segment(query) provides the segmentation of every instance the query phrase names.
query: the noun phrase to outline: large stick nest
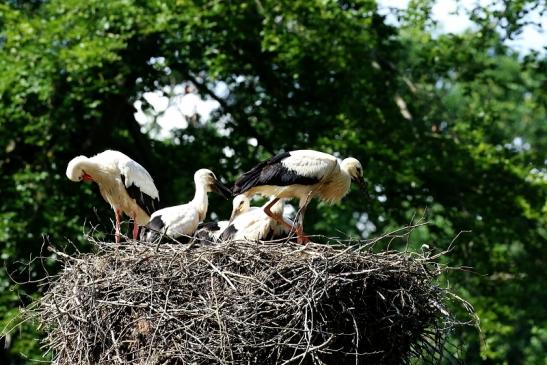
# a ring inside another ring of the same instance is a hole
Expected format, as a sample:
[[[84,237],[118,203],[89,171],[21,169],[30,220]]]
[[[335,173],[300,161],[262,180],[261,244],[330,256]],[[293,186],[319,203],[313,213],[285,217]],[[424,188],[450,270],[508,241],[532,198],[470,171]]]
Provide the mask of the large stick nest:
[[[57,252],[65,267],[57,276],[50,278],[45,296],[31,309],[46,333],[45,348],[52,353],[55,364],[369,364],[393,364],[408,363],[417,356],[435,363],[442,357],[446,333],[454,322],[446,307],[451,294],[435,283],[442,269],[434,260],[417,254],[394,252],[371,253],[370,247],[309,244],[305,247],[289,242],[229,242],[213,245],[153,245],[135,242],[116,245],[95,242],[98,252],[71,257]]]

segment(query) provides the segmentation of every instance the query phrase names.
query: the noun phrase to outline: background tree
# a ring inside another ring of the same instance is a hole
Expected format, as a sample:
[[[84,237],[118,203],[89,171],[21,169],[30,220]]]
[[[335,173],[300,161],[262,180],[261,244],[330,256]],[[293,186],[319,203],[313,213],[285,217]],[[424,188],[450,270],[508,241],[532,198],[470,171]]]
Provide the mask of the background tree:
[[[87,250],[84,233],[94,226],[99,234],[111,239],[110,208],[101,201],[95,186],[70,183],[63,174],[68,161],[77,154],[91,155],[108,148],[120,149],[143,164],[155,178],[164,206],[187,200],[193,192],[192,173],[205,166],[230,183],[243,170],[278,151],[305,147],[358,158],[364,163],[372,200],[367,201],[355,191],[340,205],[331,208],[316,202],[307,212],[308,231],[328,235],[360,235],[377,234],[402,225],[426,211],[432,223],[415,234],[415,249],[425,242],[437,249],[445,249],[460,230],[473,231],[457,240],[446,263],[473,267],[471,271],[451,273],[447,279],[460,295],[472,301],[481,319],[481,332],[467,327],[452,338],[462,349],[458,356],[468,363],[542,363],[547,343],[544,272],[546,229],[546,62],[544,54],[519,55],[506,46],[503,40],[521,31],[528,10],[545,10],[545,2],[521,1],[501,2],[496,8],[477,8],[470,14],[478,27],[459,35],[437,33],[431,15],[432,2],[413,2],[401,16],[400,26],[387,25],[374,0],[341,1],[297,0],[258,1],[88,0],[10,0],[0,5],[0,144],[3,148],[0,157],[0,247],[7,269],[0,274],[0,311],[4,325],[40,290],[32,281],[57,268],[27,262],[40,254],[44,242]],[[143,97],[144,93],[184,83],[205,99],[217,100],[219,107],[208,120],[182,121],[169,139],[157,140],[134,120],[135,102],[140,100],[146,113],[154,114],[154,107]],[[40,355],[32,328],[7,337],[2,362],[17,364]],[[230,204],[215,197],[211,203],[212,215],[227,216]],[[12,286],[8,273],[17,281],[30,283]]]

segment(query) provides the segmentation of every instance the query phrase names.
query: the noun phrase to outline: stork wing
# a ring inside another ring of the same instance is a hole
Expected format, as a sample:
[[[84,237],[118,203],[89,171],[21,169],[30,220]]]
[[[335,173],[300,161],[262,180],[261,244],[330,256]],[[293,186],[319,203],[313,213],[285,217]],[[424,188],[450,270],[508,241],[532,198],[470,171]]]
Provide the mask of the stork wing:
[[[198,224],[197,229],[198,230],[206,230],[210,232],[212,232],[217,231],[221,229],[220,222],[216,221],[212,221],[208,222],[202,222]]]
[[[281,153],[267,160],[260,163],[250,170],[242,175],[236,182],[233,189],[233,194],[240,194],[256,186],[268,185],[283,186],[298,184],[303,185],[312,185],[317,183],[337,166],[337,161],[335,157],[321,152],[310,150],[299,150],[295,151]]]
[[[157,189],[154,184],[153,180],[149,173],[138,163],[132,160],[130,160],[121,162],[119,167],[121,174],[121,178],[124,185],[129,196],[134,199],[139,206],[149,215],[158,209],[159,203],[159,194]]]
[[[154,215],[151,219],[146,225],[142,227],[140,238],[142,241],[153,242],[157,240],[161,236],[161,232],[165,225],[162,219],[162,215]]]
[[[185,203],[184,205],[172,206],[158,210],[153,213],[149,222],[144,227],[147,232],[145,241],[154,242],[160,236],[165,235],[182,243],[183,243],[179,238],[183,235],[189,235],[193,234],[198,224],[197,212]]]
[[[281,161],[281,164],[290,171],[306,177],[320,180],[332,172],[337,167],[337,159],[332,155],[312,150],[298,150],[290,152],[290,157],[287,158]]]
[[[230,224],[222,233],[219,238],[220,241],[226,241],[232,239],[235,234],[237,231],[234,226],[233,224]]]

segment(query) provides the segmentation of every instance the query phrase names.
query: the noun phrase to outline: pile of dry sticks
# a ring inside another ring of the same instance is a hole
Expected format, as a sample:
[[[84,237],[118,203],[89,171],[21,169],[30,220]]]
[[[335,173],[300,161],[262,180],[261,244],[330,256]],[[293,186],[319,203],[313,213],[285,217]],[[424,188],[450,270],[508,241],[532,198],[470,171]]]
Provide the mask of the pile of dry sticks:
[[[467,303],[440,286],[436,280],[443,270],[438,261],[440,254],[428,257],[417,253],[389,251],[372,253],[373,243],[361,241],[345,242],[333,241],[328,245],[310,243],[304,246],[288,242],[258,242],[234,241],[211,245],[153,245],[132,241],[122,245],[94,242],[95,252],[71,257],[60,252],[55,254],[65,267],[58,275],[49,277],[45,295],[29,309],[29,315],[38,321],[46,334],[44,348],[54,357],[54,364],[403,364],[419,358],[426,362],[436,363],[447,355],[445,339],[451,328],[458,323],[448,312],[447,305],[450,300],[467,307]]]

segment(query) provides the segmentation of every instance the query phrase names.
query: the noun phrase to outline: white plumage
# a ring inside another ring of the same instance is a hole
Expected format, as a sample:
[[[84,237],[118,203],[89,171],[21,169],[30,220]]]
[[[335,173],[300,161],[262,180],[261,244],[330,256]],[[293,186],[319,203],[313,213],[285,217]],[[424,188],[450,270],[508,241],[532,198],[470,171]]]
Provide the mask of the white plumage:
[[[288,227],[292,226],[294,222],[283,216],[284,204],[283,200],[279,200],[271,206],[271,210],[272,214],[279,216],[284,220],[285,224],[281,224],[276,220],[267,215],[264,211],[264,207],[271,203],[273,199],[261,207],[250,207],[249,198],[243,194],[237,196],[234,200],[235,203],[239,203],[239,207],[234,206],[231,223],[220,236],[220,240],[248,240],[253,241],[271,239],[276,238],[289,233]]]
[[[208,192],[215,191],[227,197],[230,195],[230,190],[220,183],[211,170],[201,169],[194,174],[195,190],[194,198],[188,203],[161,209],[153,213],[146,227],[147,229],[142,238],[147,241],[152,242],[164,235],[174,239],[177,239],[184,236],[191,236],[196,230],[199,224],[205,218],[208,208]]]
[[[303,231],[303,219],[306,208],[312,198],[317,197],[329,203],[339,202],[349,191],[351,181],[355,181],[366,189],[366,184],[363,178],[363,170],[360,162],[354,158],[347,158],[341,161],[329,154],[311,150],[298,150],[281,153],[260,163],[239,178],[232,189],[234,194],[244,194],[248,197],[259,194],[275,198],[264,207],[264,212],[281,224],[286,225],[281,216],[273,214],[270,210],[278,199],[299,198],[299,225],[295,227],[299,242],[304,243],[308,241]]]
[[[111,206],[115,212],[116,224],[116,242],[120,241],[120,217],[122,212],[134,220],[133,233],[133,238],[136,239],[138,235],[138,225],[143,225],[147,223],[151,214],[157,209],[159,202],[159,194],[150,175],[145,168],[121,152],[112,150],[107,150],[92,157],[78,156],[71,160],[67,167],[66,174],[69,179],[76,182],[85,181],[93,181],[97,183],[102,196]]]

